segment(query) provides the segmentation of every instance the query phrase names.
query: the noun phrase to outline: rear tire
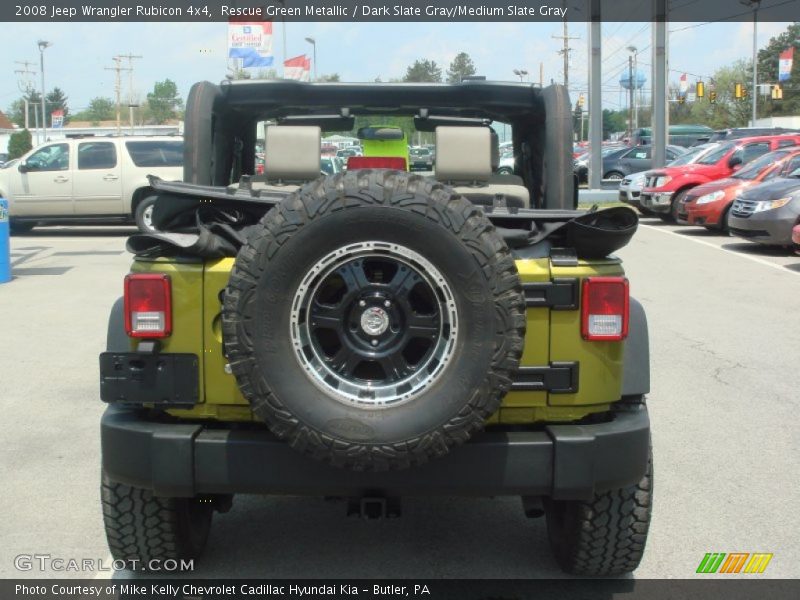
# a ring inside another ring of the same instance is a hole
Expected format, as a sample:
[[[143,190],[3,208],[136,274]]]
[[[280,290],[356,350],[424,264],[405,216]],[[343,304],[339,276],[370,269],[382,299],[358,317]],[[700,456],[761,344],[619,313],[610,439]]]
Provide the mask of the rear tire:
[[[641,561],[645,547],[651,515],[653,482],[652,477],[652,453],[651,449],[645,474],[639,483],[624,488],[598,493],[592,501],[562,501],[544,500],[549,541],[554,555],[562,570],[571,574],[589,576],[620,575],[635,570]]]
[[[620,172],[616,171],[612,171],[604,175],[603,179],[608,180],[616,181],[620,181],[624,179],[624,175]]]
[[[114,560],[137,561],[146,567],[148,562],[154,559],[192,559],[200,556],[206,544],[210,529],[214,504],[195,498],[171,498],[155,497],[151,491],[112,482],[104,472],[101,486],[103,515],[108,545]]]

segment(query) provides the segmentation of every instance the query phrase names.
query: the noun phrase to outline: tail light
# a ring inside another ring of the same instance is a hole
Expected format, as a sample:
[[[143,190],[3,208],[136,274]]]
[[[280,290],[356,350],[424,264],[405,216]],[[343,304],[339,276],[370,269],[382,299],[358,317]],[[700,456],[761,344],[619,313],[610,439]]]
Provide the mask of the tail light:
[[[168,275],[160,274],[130,274],[125,277],[124,294],[125,328],[128,336],[141,338],[162,338],[171,335],[171,283]]]
[[[582,335],[584,339],[591,341],[619,341],[625,339],[628,333],[629,315],[629,287],[628,280],[623,277],[590,277],[583,280],[582,295]]]
[[[363,157],[353,156],[348,158],[347,165],[347,170],[360,169],[379,169],[406,170],[406,159],[402,157]]]

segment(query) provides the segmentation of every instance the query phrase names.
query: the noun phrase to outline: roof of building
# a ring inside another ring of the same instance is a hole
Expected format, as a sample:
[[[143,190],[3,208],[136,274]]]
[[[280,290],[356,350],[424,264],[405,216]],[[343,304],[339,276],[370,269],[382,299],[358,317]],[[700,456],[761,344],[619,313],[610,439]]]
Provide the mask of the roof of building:
[[[15,129],[16,127],[8,117],[0,110],[0,129]]]

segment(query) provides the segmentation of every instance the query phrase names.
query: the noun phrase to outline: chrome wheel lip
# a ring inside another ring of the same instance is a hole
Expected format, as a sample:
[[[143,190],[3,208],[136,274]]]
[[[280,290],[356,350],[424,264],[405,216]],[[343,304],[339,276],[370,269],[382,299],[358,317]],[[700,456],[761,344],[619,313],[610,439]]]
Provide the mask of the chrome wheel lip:
[[[151,204],[145,208],[142,214],[142,219],[143,223],[147,229],[151,231],[156,231],[153,225],[152,220],[154,205]]]
[[[455,296],[447,280],[431,262],[417,252],[399,244],[377,241],[355,242],[335,250],[316,262],[302,280],[293,297],[289,322],[290,336],[295,357],[316,387],[344,404],[365,409],[379,409],[399,406],[413,400],[436,383],[453,358],[458,337],[459,325]],[[308,310],[309,300],[314,298],[322,282],[343,264],[356,260],[371,257],[388,258],[404,264],[417,273],[433,292],[437,300],[440,319],[439,331],[432,352],[407,378],[385,385],[369,381],[347,379],[331,369],[311,341]]]

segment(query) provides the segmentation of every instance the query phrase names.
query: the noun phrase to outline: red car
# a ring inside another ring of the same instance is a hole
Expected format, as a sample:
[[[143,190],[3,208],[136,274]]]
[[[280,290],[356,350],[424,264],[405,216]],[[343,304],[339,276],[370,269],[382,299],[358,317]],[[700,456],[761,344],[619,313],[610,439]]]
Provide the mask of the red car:
[[[775,177],[784,177],[800,168],[800,147],[791,147],[770,152],[753,161],[729,177],[691,188],[685,196],[684,201],[677,211],[678,218],[686,220],[689,225],[699,225],[711,230],[727,231],[727,215],[734,200],[744,190]]]
[[[695,163],[679,167],[666,167],[647,172],[645,186],[640,196],[642,207],[656,213],[665,221],[674,221],[678,216],[678,210],[691,188],[727,177],[747,163],[771,151],[781,148],[800,145],[800,135],[779,135],[775,136],[757,136],[720,143],[719,147],[708,153]]]

